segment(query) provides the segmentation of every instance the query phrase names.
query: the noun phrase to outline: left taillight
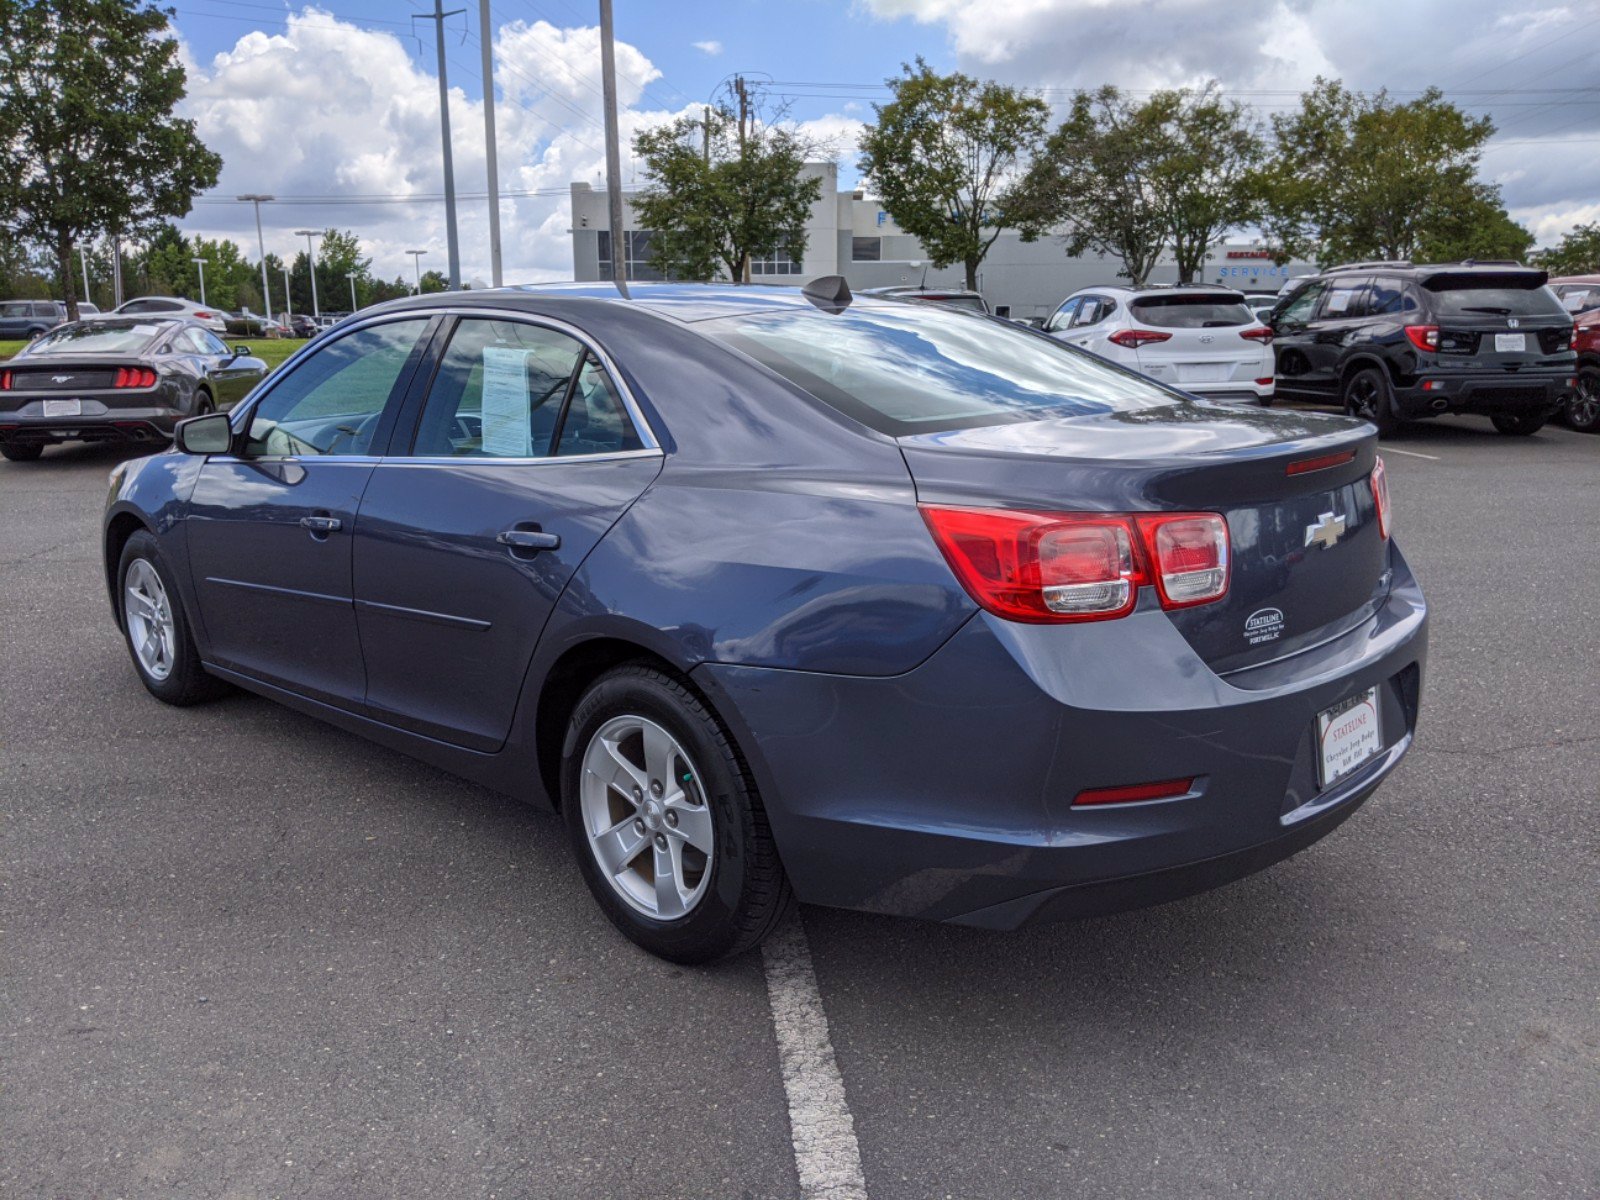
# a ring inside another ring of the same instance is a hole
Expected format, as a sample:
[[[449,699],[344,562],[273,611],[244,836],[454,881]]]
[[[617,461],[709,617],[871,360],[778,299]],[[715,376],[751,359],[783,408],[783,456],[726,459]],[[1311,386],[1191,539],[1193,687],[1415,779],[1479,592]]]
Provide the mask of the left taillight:
[[[1371,485],[1376,507],[1381,537],[1386,540],[1391,534],[1391,513],[1389,493],[1384,462],[1380,456],[1376,460],[1370,479]]]
[[[952,571],[977,603],[996,616],[1027,623],[1061,623],[1121,618],[1134,610],[1140,585],[1153,584],[1165,609],[1219,600],[1228,587],[1228,535],[1225,520],[1215,513],[1155,514],[1072,514],[923,505],[922,514]]]
[[[125,368],[118,368],[114,381],[114,388],[147,388],[155,385],[157,378],[156,372],[152,369],[146,368]]]
[[[11,390],[13,385],[13,373],[9,370],[0,371],[0,390]]]
[[[1273,336],[1273,332],[1269,327],[1259,326],[1241,330],[1239,336],[1245,339],[1257,341],[1266,344],[1271,343]]]

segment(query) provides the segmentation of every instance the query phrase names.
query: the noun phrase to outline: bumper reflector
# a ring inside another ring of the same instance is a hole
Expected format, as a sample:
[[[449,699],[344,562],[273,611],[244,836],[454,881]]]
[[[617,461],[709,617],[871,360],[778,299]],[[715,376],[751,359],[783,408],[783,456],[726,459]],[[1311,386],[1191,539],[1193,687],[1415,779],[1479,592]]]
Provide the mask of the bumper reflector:
[[[1075,806],[1127,803],[1171,798],[1188,794],[1194,783],[1194,777],[1165,781],[1086,790],[1079,793],[1074,801]]]

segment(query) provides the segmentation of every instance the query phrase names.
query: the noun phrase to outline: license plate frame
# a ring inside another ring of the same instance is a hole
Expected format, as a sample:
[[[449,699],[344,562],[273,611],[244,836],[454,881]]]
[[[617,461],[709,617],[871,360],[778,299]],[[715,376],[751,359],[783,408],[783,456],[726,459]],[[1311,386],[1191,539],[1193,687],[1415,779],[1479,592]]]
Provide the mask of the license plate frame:
[[[83,415],[81,399],[47,399],[42,402],[43,408],[43,417],[48,418],[79,417]]]
[[[1494,348],[1496,353],[1507,353],[1514,352],[1523,353],[1527,352],[1527,333],[1496,333],[1494,339]]]
[[[1326,788],[1345,778],[1378,756],[1383,749],[1379,688],[1375,685],[1317,713],[1317,761],[1319,785]]]

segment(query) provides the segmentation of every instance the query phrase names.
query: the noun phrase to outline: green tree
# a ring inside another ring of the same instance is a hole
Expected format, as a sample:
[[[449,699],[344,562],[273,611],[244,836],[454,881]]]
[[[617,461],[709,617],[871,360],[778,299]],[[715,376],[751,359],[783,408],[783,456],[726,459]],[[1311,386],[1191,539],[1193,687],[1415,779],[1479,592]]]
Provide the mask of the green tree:
[[[439,293],[448,291],[448,279],[443,273],[437,270],[431,269],[423,272],[421,277],[420,292],[424,294]]]
[[[1121,260],[1121,273],[1136,287],[1143,287],[1170,239],[1175,207],[1191,199],[1195,170],[1171,167],[1173,134],[1167,126],[1182,108],[1181,100],[1137,104],[1110,84],[1092,92],[1077,92],[1065,120],[1049,138],[1016,193],[1016,201],[1037,230],[1060,229],[1067,254],[1076,256],[1089,249]],[[1204,222],[1204,227],[1186,226],[1186,237],[1210,243],[1213,215],[1196,208],[1183,219]],[[1024,241],[1038,235],[1029,230]]]
[[[1540,251],[1535,257],[1537,262],[1553,276],[1600,273],[1600,222],[1577,226],[1565,234],[1555,248]]]
[[[1407,104],[1395,103],[1384,90],[1368,96],[1347,90],[1341,81],[1318,78],[1296,111],[1271,117],[1276,148],[1271,164],[1256,176],[1256,191],[1263,204],[1263,225],[1281,260],[1299,256],[1324,263],[1365,259],[1415,259],[1431,253],[1490,257],[1473,243],[1476,237],[1504,247],[1510,233],[1497,188],[1477,179],[1478,162],[1494,127],[1490,119],[1469,117],[1432,87]]]
[[[1260,205],[1249,183],[1263,158],[1264,142],[1259,124],[1242,104],[1222,98],[1211,84],[1199,91],[1183,89],[1155,93],[1147,103],[1147,120],[1154,122],[1157,151],[1149,167],[1149,183],[1158,209],[1164,213],[1180,283],[1193,283],[1201,276],[1209,250],[1230,230],[1255,222]]]
[[[159,219],[188,213],[195,193],[216,184],[222,161],[199,141],[191,121],[173,117],[174,106],[184,97],[186,79],[175,38],[168,36],[169,13],[136,0],[0,0],[0,227],[8,236],[38,242],[53,250],[70,316],[77,316],[73,249],[78,240],[98,230],[134,236]]]
[[[1042,230],[1029,209],[1013,207],[1011,188],[1045,138],[1049,109],[1042,100],[1021,90],[961,74],[937,75],[920,56],[914,65],[904,65],[902,76],[886,81],[895,98],[875,108],[877,123],[863,131],[858,168],[883,201],[883,206],[900,228],[918,238],[935,267],[964,264],[967,289],[976,290],[978,269],[994,242],[1006,228],[1016,228],[1027,238]]]
[[[736,282],[749,282],[750,261],[785,250],[796,262],[803,258],[807,244],[806,224],[821,193],[821,179],[805,175],[804,164],[811,147],[789,129],[764,119],[741,89],[738,112],[727,105],[709,109],[704,120],[685,118],[637,133],[633,144],[650,182],[633,197],[633,208],[641,227],[653,230],[650,264],[670,277],[707,280],[722,273]]]

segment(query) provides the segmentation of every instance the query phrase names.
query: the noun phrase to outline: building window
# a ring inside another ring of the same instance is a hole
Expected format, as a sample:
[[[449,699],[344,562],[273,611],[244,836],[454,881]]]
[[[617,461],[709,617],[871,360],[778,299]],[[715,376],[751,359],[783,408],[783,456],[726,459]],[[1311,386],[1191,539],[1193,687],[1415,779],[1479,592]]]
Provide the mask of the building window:
[[[852,261],[859,262],[875,262],[881,260],[882,250],[882,238],[877,236],[852,237]]]
[[[624,262],[626,278],[643,282],[665,280],[669,278],[653,266],[650,261],[651,245],[655,231],[645,230],[627,230],[625,234],[626,255]],[[602,280],[612,279],[611,235],[609,230],[598,230],[598,244],[599,273]]]
[[[787,247],[780,247],[769,256],[751,258],[750,267],[751,275],[797,275],[802,273],[802,264],[791,257]]]

